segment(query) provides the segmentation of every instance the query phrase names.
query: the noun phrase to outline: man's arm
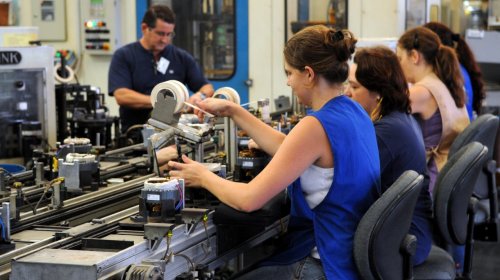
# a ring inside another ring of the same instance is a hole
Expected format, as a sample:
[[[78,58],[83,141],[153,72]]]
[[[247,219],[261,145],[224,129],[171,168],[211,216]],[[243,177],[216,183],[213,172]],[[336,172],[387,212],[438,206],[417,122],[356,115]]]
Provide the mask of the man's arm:
[[[192,104],[196,104],[201,101],[208,97],[212,97],[214,93],[214,89],[212,85],[209,83],[204,85],[197,91],[197,92],[190,97],[188,102]]]
[[[114,91],[114,96],[118,104],[118,105],[136,109],[148,109],[152,108],[151,99],[149,95],[142,94],[136,91],[126,88],[119,88]]]
[[[152,107],[149,95],[136,91],[133,87],[133,79],[132,66],[136,63],[132,58],[132,46],[124,46],[116,51],[113,55],[108,74],[108,89],[115,98],[118,105],[136,109],[147,109]]]
[[[183,62],[185,66],[186,74],[186,79],[185,83],[187,86],[194,94],[190,97],[188,102],[195,105],[207,97],[212,97],[214,93],[214,89],[212,85],[206,78],[203,73],[202,69],[197,63],[191,54],[190,54],[182,50],[183,58]]]

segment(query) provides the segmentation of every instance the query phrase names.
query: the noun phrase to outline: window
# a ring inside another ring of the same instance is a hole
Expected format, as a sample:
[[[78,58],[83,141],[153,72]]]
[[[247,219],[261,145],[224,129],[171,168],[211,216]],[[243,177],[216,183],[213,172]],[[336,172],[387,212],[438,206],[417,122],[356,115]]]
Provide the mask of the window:
[[[235,70],[235,7],[234,0],[209,0],[205,1],[195,0],[172,0],[168,1],[152,1],[152,4],[163,4],[172,8],[176,15],[176,25],[175,29],[176,35],[173,44],[187,51],[193,55],[202,68],[206,77],[212,80],[225,80],[230,78],[233,74]]]

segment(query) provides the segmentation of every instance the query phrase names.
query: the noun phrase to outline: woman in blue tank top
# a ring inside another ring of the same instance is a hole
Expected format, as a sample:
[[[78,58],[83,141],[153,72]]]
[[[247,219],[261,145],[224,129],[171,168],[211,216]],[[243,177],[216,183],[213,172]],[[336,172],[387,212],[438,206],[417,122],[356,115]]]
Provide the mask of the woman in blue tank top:
[[[287,136],[268,126],[238,105],[224,100],[208,98],[199,104],[202,109],[220,116],[230,116],[239,127],[247,132],[264,151],[274,157],[260,174],[247,184],[227,181],[210,172],[201,165],[184,156],[184,163],[169,162],[171,176],[185,179],[188,186],[196,186],[205,188],[231,207],[246,212],[257,210],[273,197],[287,188],[291,201],[290,220],[285,245],[260,267],[241,278],[244,279],[359,279],[353,258],[353,237],[360,219],[377,197],[379,191],[379,158],[374,128],[364,109],[358,104],[341,94],[342,84],[347,78],[349,70],[348,61],[354,51],[356,40],[348,30],[337,31],[320,25],[306,28],[294,35],[287,43],[284,50],[284,65],[288,85],[301,103],[311,108],[313,112],[301,120]]]

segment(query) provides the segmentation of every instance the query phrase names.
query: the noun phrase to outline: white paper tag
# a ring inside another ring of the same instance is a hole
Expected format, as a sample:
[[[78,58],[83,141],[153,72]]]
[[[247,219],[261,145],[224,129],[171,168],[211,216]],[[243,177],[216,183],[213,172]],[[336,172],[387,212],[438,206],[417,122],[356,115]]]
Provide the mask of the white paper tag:
[[[171,62],[163,57],[161,57],[157,65],[157,69],[160,73],[165,74],[167,70],[170,63]]]
[[[147,200],[150,201],[160,201],[160,195],[156,194],[147,194]]]
[[[253,162],[251,161],[243,161],[242,163],[242,167],[251,167],[249,168],[253,167]]]
[[[468,29],[466,31],[466,37],[469,38],[476,38],[480,39],[484,38],[484,30]]]

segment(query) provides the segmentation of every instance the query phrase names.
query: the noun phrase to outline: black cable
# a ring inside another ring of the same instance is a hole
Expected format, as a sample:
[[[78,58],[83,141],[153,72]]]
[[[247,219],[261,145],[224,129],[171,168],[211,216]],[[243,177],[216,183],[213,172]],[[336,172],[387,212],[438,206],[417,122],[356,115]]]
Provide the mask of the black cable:
[[[53,184],[64,181],[64,178],[60,177],[57,178],[52,180],[48,183],[48,187],[46,184],[44,191],[41,196],[34,209],[33,210],[33,214],[36,215],[36,210],[37,210],[39,205],[45,196],[49,189],[53,188]],[[54,196],[54,191],[53,191],[50,197],[46,198],[47,200],[52,198],[53,194]]]
[[[191,271],[194,271],[195,270],[195,266],[193,261],[187,256],[183,254],[179,253],[174,253],[174,257],[175,256],[183,257],[191,266]]]
[[[76,72],[74,75],[74,79],[75,79],[77,84],[80,85]]]
[[[205,256],[199,261],[203,261],[204,260],[210,255],[211,251],[211,246],[209,238],[208,230],[206,221],[203,221],[203,223],[206,235],[206,245],[205,243],[201,243],[202,248],[205,254]]]
[[[44,191],[41,196],[34,208],[31,210],[33,210],[33,214],[36,215],[36,211],[39,205],[43,199],[46,193],[46,191]]]
[[[167,247],[164,255],[163,258],[164,259],[168,262],[170,260],[167,260],[167,256],[170,249],[170,245],[171,241],[170,243],[171,238],[167,236],[166,239],[167,243]]]
[[[133,130],[141,128],[140,129],[144,128],[143,127],[143,124],[135,124],[137,125],[133,125],[128,128],[124,134],[127,136],[128,136],[128,132],[129,133]]]
[[[21,191],[21,196],[23,197],[23,201],[26,202],[31,209],[34,215],[35,213],[36,215],[36,210],[29,201],[23,193]]]

